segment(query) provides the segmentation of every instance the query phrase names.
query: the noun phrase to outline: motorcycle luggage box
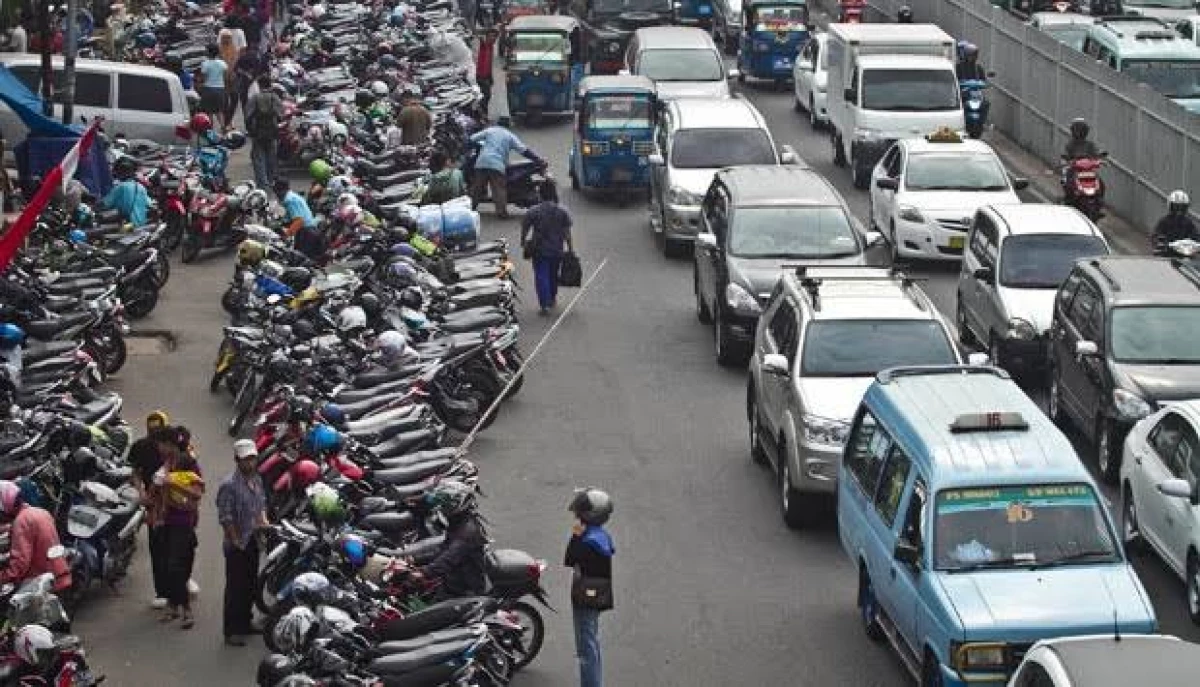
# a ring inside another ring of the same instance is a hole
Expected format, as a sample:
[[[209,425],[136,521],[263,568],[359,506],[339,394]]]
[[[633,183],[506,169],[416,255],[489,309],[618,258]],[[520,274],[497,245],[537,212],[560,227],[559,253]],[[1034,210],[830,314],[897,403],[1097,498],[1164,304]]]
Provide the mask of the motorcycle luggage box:
[[[67,531],[70,536],[79,539],[89,539],[104,527],[111,521],[112,516],[99,509],[84,505],[75,505],[69,509],[67,521]]]
[[[500,591],[511,589],[524,589],[529,587],[530,583],[537,579],[530,572],[537,569],[538,563],[531,555],[524,551],[513,549],[497,549],[490,552],[485,559],[487,575],[495,590]]]

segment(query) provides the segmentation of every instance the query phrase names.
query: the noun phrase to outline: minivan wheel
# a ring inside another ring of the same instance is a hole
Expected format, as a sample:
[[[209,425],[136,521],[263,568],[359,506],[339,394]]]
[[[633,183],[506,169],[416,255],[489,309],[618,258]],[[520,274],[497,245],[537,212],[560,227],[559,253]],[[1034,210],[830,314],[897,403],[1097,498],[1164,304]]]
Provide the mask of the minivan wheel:
[[[847,163],[840,136],[835,132],[831,134],[830,139],[832,143],[833,151],[833,164],[838,167],[845,167]]]
[[[883,628],[879,620],[879,612],[873,588],[869,575],[863,568],[860,572],[858,598],[858,607],[864,631],[868,638],[877,642],[884,638]]]
[[[1187,596],[1188,614],[1194,624],[1200,625],[1200,565],[1198,562],[1196,552],[1193,550],[1189,552],[1187,562]]]
[[[762,465],[766,463],[766,455],[761,442],[761,432],[759,415],[755,398],[755,389],[750,385],[747,395],[747,415],[750,451],[750,456],[755,464]]]
[[[694,276],[693,283],[695,299],[696,315],[699,322],[703,324],[711,324],[713,320],[712,315],[702,297],[699,286],[699,278],[694,269]]]
[[[809,119],[810,127],[815,131],[821,129],[821,123],[815,111],[815,99],[810,97],[808,108]]]
[[[1120,465],[1120,455],[1113,452],[1121,449],[1113,446],[1113,423],[1106,418],[1101,417],[1097,419],[1095,435],[1095,445],[1097,465],[1102,479],[1107,483],[1114,484],[1118,480]]]
[[[1132,552],[1140,551],[1143,542],[1137,519],[1136,508],[1130,487],[1127,483],[1123,488],[1122,501],[1122,536],[1124,545],[1127,551]]]

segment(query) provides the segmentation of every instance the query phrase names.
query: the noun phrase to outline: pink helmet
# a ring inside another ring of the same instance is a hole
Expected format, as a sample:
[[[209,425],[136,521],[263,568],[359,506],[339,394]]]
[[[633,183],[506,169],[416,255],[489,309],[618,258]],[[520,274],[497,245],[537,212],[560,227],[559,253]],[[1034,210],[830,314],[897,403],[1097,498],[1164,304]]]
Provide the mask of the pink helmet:
[[[0,480],[0,515],[10,516],[14,515],[21,504],[22,500],[22,496],[21,491],[17,484],[8,480]]]

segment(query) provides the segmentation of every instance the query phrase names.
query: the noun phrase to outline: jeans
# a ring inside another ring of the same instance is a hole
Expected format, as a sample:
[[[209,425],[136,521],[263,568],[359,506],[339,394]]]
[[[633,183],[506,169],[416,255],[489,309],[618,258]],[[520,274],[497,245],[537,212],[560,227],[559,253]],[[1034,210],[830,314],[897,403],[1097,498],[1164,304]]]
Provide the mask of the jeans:
[[[256,185],[262,189],[270,189],[277,170],[277,140],[265,141],[252,140],[251,159]]]
[[[476,78],[482,97],[480,104],[480,108],[484,117],[490,119],[490,103],[494,81],[491,75],[481,76],[477,74]]]
[[[155,598],[166,599],[168,586],[166,568],[167,555],[166,542],[166,529],[161,526],[154,526],[149,528],[148,545],[152,574],[153,584],[155,591]]]
[[[558,287],[558,273],[560,260],[558,256],[551,257],[540,256],[533,258],[533,266],[536,290],[539,306],[544,309],[552,307],[555,303]]]
[[[578,607],[573,607],[573,617],[577,655],[580,669],[580,687],[602,687],[602,662],[599,638],[599,623],[600,611]]]
[[[251,630],[253,597],[257,590],[257,574],[259,562],[259,552],[256,540],[252,539],[244,549],[238,549],[228,544],[224,546],[225,564],[225,580],[223,625],[225,637],[250,634]]]

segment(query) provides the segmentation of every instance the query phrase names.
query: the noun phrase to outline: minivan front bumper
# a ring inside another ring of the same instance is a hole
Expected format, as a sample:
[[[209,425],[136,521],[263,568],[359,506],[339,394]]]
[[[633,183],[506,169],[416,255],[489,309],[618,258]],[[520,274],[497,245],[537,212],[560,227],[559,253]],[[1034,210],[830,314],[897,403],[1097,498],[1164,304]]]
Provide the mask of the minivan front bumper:
[[[668,204],[664,214],[666,224],[663,228],[664,237],[674,240],[693,240],[699,231],[700,206],[696,205],[682,205]]]

